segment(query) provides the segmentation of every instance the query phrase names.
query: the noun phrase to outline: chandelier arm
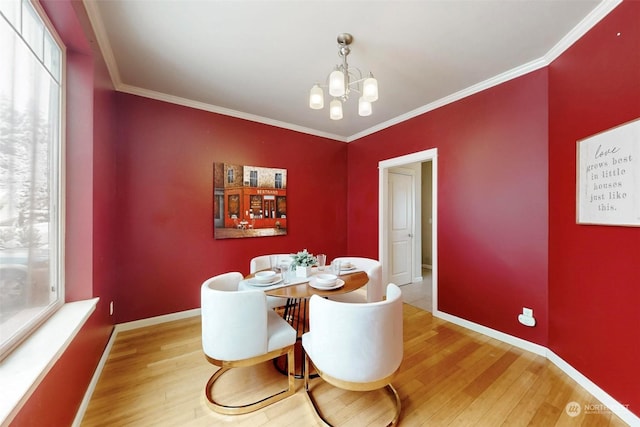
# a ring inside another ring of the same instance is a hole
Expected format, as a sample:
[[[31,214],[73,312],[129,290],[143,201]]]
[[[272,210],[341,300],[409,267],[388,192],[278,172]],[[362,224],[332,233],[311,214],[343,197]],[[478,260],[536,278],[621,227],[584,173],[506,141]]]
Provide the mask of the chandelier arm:
[[[365,78],[359,78],[361,79],[354,80],[350,80],[349,84],[352,85],[354,85],[359,84],[365,80],[367,79]]]
[[[336,66],[334,70],[327,76],[325,84],[316,83],[311,92],[310,99],[310,106],[313,110],[322,108],[322,102],[314,98],[318,96],[318,91],[323,96],[320,88],[329,88],[329,92],[333,99],[330,103],[330,117],[333,121],[342,119],[342,104],[348,100],[350,92],[353,91],[361,95],[358,101],[359,107],[358,112],[360,116],[367,116],[371,115],[371,103],[378,99],[377,82],[371,72],[366,78],[358,67],[349,68],[347,57],[350,53],[350,45],[354,39],[350,34],[346,33],[338,34],[338,54],[342,59],[342,63]]]

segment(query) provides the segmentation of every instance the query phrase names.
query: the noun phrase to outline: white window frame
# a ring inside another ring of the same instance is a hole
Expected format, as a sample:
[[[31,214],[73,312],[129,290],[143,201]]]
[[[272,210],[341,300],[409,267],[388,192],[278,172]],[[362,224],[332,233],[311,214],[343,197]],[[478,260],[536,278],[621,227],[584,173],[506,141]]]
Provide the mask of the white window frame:
[[[96,308],[99,298],[94,298],[87,300],[65,303],[64,269],[65,263],[64,233],[65,219],[65,172],[66,84],[66,52],[65,47],[50,21],[37,1],[30,1],[31,5],[39,16],[53,39],[61,49],[60,63],[61,67],[60,120],[59,133],[58,168],[59,190],[57,200],[58,263],[59,267],[57,277],[59,286],[57,307],[50,307],[49,318],[43,318],[41,324],[37,325],[29,335],[0,362],[0,425],[9,425],[26,402],[77,335]]]
[[[65,186],[65,129],[66,117],[65,113],[66,99],[66,49],[64,44],[39,3],[28,0],[18,0],[18,15],[16,22],[7,21],[16,31],[19,37],[25,41],[36,58],[58,82],[59,86],[58,109],[58,144],[51,144],[49,148],[51,161],[50,180],[52,191],[50,198],[49,246],[54,250],[49,253],[54,253],[49,263],[50,273],[49,285],[56,285],[57,298],[30,320],[23,329],[0,349],[0,362],[14,351],[64,305],[65,299],[64,262]],[[23,38],[23,13],[32,13],[35,18],[39,18],[43,31],[40,47],[34,47]],[[60,48],[60,75],[55,77],[47,63],[50,59],[46,54],[45,41],[46,37]],[[31,12],[23,10],[30,6]],[[5,20],[4,16],[0,14],[0,19]],[[43,51],[38,55],[39,50]]]

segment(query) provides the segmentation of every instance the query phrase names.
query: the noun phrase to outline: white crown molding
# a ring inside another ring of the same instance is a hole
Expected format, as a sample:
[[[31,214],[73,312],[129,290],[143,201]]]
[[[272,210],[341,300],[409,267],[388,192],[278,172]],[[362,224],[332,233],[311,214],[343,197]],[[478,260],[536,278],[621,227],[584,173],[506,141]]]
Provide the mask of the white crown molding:
[[[549,64],[559,57],[564,52],[620,4],[623,0],[604,0],[594,9],[575,27],[553,47],[550,50],[545,56],[545,59]]]
[[[482,91],[498,85],[544,67],[548,64],[544,58],[540,58],[491,78],[423,106],[367,129],[351,136],[347,138],[347,142],[351,142],[363,137],[403,122],[428,112],[452,103]]]
[[[171,103],[247,120],[294,131],[348,143],[380,131],[487,89],[547,66],[571,46],[620,4],[623,0],[604,0],[542,57],[512,69],[462,90],[352,135],[346,137],[264,117],[246,113],[210,104],[190,100],[128,85],[122,83],[116,61],[102,22],[101,16],[95,0],[83,0],[115,89],[119,91]]]
[[[348,137],[346,142],[351,142],[400,123],[482,91],[491,88],[549,65],[606,16],[620,4],[623,0],[604,0],[593,10],[575,27],[542,57],[498,75],[421,107]]]
[[[109,73],[113,85],[116,89],[122,84],[119,71],[111,45],[108,38],[104,27],[102,18],[97,5],[97,0],[83,0],[84,5],[90,22],[97,40],[96,41],[101,51]]]
[[[325,132],[280,121],[227,108],[166,94],[129,85],[121,84],[115,87],[118,91],[175,104],[237,118],[303,133],[339,141],[346,142],[346,138],[342,136]]]

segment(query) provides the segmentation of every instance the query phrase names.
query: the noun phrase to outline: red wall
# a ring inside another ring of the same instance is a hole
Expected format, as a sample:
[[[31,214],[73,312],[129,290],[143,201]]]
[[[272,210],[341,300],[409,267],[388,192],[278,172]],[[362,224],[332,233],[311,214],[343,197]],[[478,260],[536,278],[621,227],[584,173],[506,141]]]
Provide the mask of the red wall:
[[[118,94],[118,201],[114,208],[118,216],[118,280],[115,316],[118,323],[200,307],[200,286],[205,279],[222,272],[237,271],[248,274],[250,258],[266,253],[286,253],[307,249],[313,253],[326,252],[330,258],[346,253],[346,144],[247,121],[125,94]],[[213,162],[287,168],[287,188],[288,234],[284,236],[217,240],[213,238]]]
[[[636,414],[640,416],[640,349],[638,345],[640,318],[640,228],[584,225],[576,225],[576,141],[640,117],[640,2],[624,2],[549,67],[550,85],[550,247],[549,310],[550,314],[549,347],[560,356]]]
[[[349,144],[349,252],[377,257],[377,225],[378,161],[436,147],[438,151],[438,304],[440,310],[519,337],[544,345],[547,339],[547,197],[547,71],[540,70],[410,120]],[[523,305],[532,308],[539,324],[534,328],[527,328],[516,322]]]
[[[68,170],[68,278],[70,299],[101,296],[97,310],[18,415],[13,425],[67,425],[73,417],[107,340],[112,320],[122,322],[199,307],[199,284],[209,276],[231,270],[248,271],[248,258],[265,252],[324,251],[331,258],[344,253],[377,257],[378,161],[431,148],[438,147],[439,309],[549,347],[638,415],[638,364],[637,334],[640,273],[638,269],[640,229],[575,225],[575,141],[640,116],[640,52],[638,28],[640,2],[625,2],[551,66],[348,144],[110,91],[101,59],[91,53],[79,27],[87,27],[84,11],[76,18],[72,9],[81,9],[81,2],[45,0],[46,9],[72,51],[70,90],[75,92],[68,107],[70,134],[67,148],[73,161]],[[289,235],[282,237],[218,240],[212,239],[212,167],[214,161],[288,168]],[[539,323],[532,329],[517,324],[516,316],[524,305],[532,307]],[[108,317],[108,302],[115,301],[115,317]],[[622,31],[622,37],[612,37],[612,32]]]

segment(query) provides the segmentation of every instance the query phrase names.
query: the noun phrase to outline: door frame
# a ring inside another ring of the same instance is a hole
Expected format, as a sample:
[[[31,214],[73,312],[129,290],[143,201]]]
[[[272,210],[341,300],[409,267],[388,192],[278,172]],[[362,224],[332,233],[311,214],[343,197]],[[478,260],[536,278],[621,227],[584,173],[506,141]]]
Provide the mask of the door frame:
[[[379,253],[378,257],[382,265],[383,282],[388,284],[388,276],[386,273],[389,267],[389,224],[389,208],[388,177],[389,169],[396,167],[401,167],[413,163],[420,163],[428,161],[432,161],[432,213],[431,211],[432,225],[432,313],[437,312],[438,267],[437,234],[437,148],[434,148],[409,154],[394,158],[383,160],[378,163],[379,175],[379,227],[378,234],[379,238],[378,247]],[[414,251],[416,243],[421,239],[414,239]]]

